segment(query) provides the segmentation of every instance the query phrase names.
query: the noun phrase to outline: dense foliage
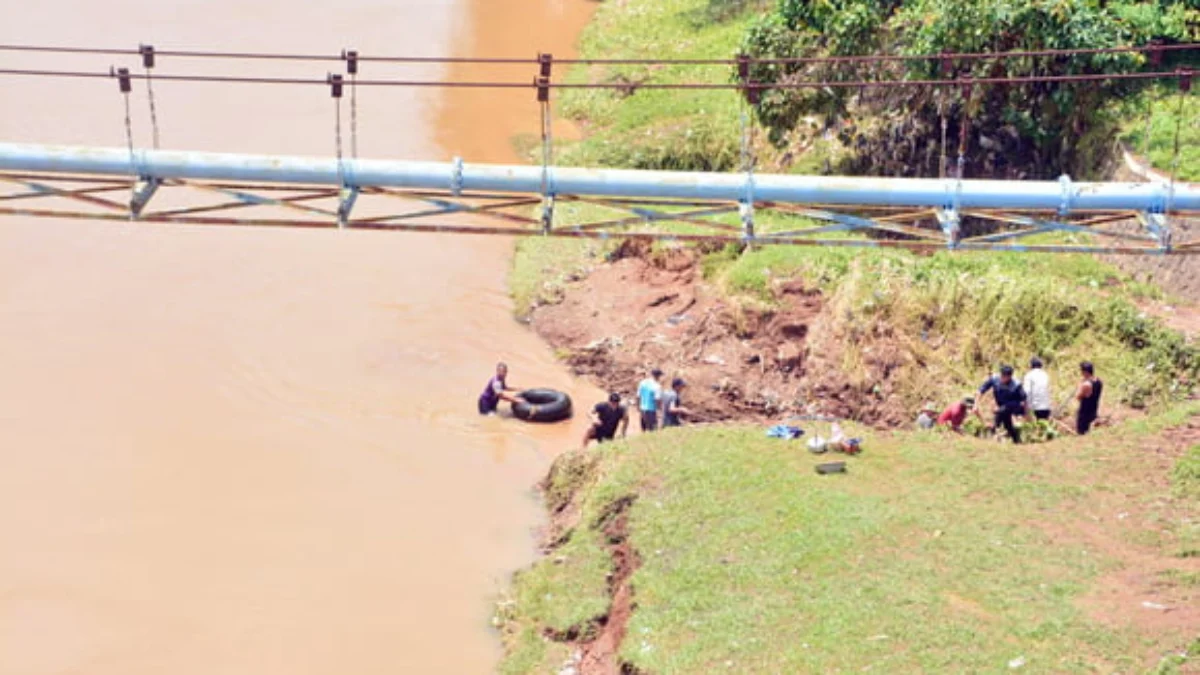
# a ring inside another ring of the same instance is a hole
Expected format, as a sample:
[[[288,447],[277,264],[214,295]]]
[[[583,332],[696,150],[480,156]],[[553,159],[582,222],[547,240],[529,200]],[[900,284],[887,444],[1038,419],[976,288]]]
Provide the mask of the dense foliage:
[[[970,121],[964,136],[968,175],[1052,177],[1063,171],[1091,174],[1117,128],[1105,114],[1107,102],[1149,85],[1147,80],[1108,80],[1084,83],[1027,83],[945,87],[777,89],[767,91],[757,112],[776,143],[782,146],[800,135],[834,137],[852,151],[839,170],[894,175],[937,175],[943,155],[955,160],[964,123]],[[885,53],[899,55],[1096,48],[1196,41],[1200,36],[1200,1],[1186,0],[780,0],[774,10],[750,26],[741,47],[750,56],[784,58]],[[1124,73],[1171,68],[1185,52],[1166,52],[1159,64],[1139,53],[1096,54],[1049,58],[895,61],[869,64],[779,63],[757,65],[751,77],[760,82],[853,81],[884,79],[945,79]]]

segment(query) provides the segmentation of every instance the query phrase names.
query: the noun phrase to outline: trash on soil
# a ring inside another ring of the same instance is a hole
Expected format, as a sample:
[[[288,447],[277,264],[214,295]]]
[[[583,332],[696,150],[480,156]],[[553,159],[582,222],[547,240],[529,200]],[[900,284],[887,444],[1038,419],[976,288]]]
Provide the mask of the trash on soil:
[[[1008,667],[1013,670],[1022,668],[1026,663],[1026,658],[1022,656],[1015,659],[1009,660]]]
[[[846,464],[843,462],[833,462],[831,463],[818,464],[815,468],[818,474],[846,473]]]
[[[793,439],[798,438],[804,434],[804,431],[799,427],[784,425],[780,424],[769,427],[767,431],[767,437],[772,438]]]
[[[1143,601],[1142,604],[1143,607],[1149,609],[1166,612],[1171,610],[1172,608],[1166,605],[1161,604],[1147,601]]]
[[[820,454],[826,452],[828,448],[828,441],[824,438],[818,435],[810,438],[807,442],[807,446],[810,451],[816,454]]]

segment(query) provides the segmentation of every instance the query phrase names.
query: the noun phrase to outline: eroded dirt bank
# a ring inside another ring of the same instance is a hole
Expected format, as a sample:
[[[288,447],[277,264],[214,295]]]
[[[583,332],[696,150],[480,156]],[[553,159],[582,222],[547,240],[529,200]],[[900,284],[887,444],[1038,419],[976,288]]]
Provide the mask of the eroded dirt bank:
[[[560,303],[536,307],[530,319],[533,329],[560,353],[575,372],[629,397],[650,368],[662,368],[668,379],[678,376],[688,381],[684,402],[697,413],[693,422],[760,420],[798,414],[818,414],[858,420],[882,427],[898,426],[909,418],[899,397],[892,397],[893,375],[908,358],[888,334],[871,335],[872,346],[863,365],[866,384],[850,382],[841,366],[840,341],[864,337],[846,334],[846,327],[832,320],[822,294],[798,281],[781,282],[775,290],[779,306],[773,310],[732,306],[702,282],[698,251],[684,248],[652,252],[648,241],[628,240],[610,258],[612,263],[595,266],[585,282],[569,286]]]

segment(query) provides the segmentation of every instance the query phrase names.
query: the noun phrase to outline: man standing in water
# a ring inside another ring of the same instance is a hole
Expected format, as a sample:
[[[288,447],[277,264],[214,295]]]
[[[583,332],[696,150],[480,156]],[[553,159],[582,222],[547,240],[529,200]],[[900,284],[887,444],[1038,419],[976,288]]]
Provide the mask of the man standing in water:
[[[994,392],[996,408],[994,422],[995,427],[1003,426],[1014,444],[1020,443],[1020,436],[1013,422],[1013,417],[1024,414],[1026,402],[1026,394],[1020,383],[1013,379],[1013,367],[1005,365],[1001,367],[999,376],[989,378],[981,387],[978,393],[982,396],[990,390]]]
[[[1035,357],[1030,361],[1030,369],[1024,376],[1022,385],[1028,397],[1029,407],[1037,420],[1049,420],[1051,416],[1051,398],[1049,374],[1044,370],[1041,358]]]
[[[1075,398],[1079,403],[1076,422],[1076,430],[1078,434],[1083,435],[1087,434],[1098,416],[1099,405],[1103,387],[1102,381],[1094,375],[1094,367],[1092,363],[1086,361],[1080,364],[1082,380],[1077,390]]]
[[[480,415],[490,415],[495,413],[501,400],[515,403],[523,401],[520,396],[510,393],[514,390],[507,385],[506,378],[508,370],[505,363],[499,363],[496,367],[496,373],[489,380],[478,400],[478,407]]]
[[[655,431],[658,427],[657,413],[662,395],[662,388],[660,382],[663,372],[656,368],[651,371],[650,376],[639,383],[638,394],[641,428],[643,432]]]
[[[595,407],[592,412],[593,423],[585,435],[582,448],[586,449],[589,441],[595,440],[599,443],[614,440],[619,426],[622,439],[626,436],[629,421],[626,408],[621,403],[620,394],[614,392],[609,395],[608,401],[599,403]]]

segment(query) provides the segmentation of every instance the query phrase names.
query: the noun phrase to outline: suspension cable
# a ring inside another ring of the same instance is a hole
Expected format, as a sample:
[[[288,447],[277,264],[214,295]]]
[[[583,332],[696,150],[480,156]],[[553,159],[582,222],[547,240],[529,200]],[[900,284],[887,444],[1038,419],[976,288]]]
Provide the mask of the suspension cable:
[[[888,54],[751,59],[754,63],[777,64],[862,63],[931,61],[949,57],[956,60],[977,60],[1131,53],[1155,53],[1200,50],[1200,43],[1186,43],[1170,45],[1157,44],[1095,48],[1030,50],[999,52],[976,52],[902,55]],[[333,54],[241,52],[202,50],[159,50],[158,55],[166,57],[247,60],[336,61],[344,60],[343,56]],[[361,55],[358,60],[365,61],[401,63],[433,63],[438,64],[457,63],[511,65],[538,63],[537,58],[485,57],[388,56],[373,56]],[[738,59],[703,59],[576,58],[556,60],[564,64],[607,65],[696,65],[729,66],[736,64]],[[108,55],[139,55],[139,49],[97,48],[12,44],[0,44],[0,51],[43,53]]]
[[[954,82],[938,79],[916,80],[826,81],[780,82],[776,83],[756,82],[746,85],[732,82],[718,83],[693,82],[628,84],[611,82],[591,83],[550,82],[543,85],[551,89],[688,90],[733,90],[737,89],[774,90],[837,88],[913,88],[954,86]],[[974,78],[973,82],[979,85],[1018,84],[1041,82],[1085,82],[1163,79],[1180,77],[1178,71],[1154,71],[1148,72]],[[357,80],[356,86],[436,87],[453,88],[517,89],[541,86],[535,83],[506,81],[379,80]],[[311,78],[290,78],[213,75],[158,75],[154,78],[161,81],[250,84],[307,85],[326,85],[328,81]],[[0,69],[0,75],[72,78],[111,78],[113,74],[97,71],[71,71],[12,69]],[[129,74],[130,79],[148,79],[145,74]]]

